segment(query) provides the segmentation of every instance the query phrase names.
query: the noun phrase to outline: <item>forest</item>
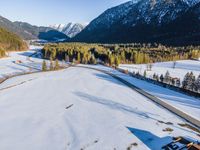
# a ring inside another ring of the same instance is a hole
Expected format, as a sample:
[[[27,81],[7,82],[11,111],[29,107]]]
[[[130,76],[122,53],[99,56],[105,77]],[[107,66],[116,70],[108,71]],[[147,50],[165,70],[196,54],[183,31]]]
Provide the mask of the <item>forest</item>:
[[[167,61],[172,61],[188,59],[198,59],[200,56],[200,46],[174,47],[169,47],[159,44],[153,43],[155,44],[140,44],[136,43],[128,44],[98,44],[76,43],[59,43],[57,44],[49,44],[45,45],[42,51],[44,58],[49,59],[56,60],[54,59],[64,60],[68,62],[71,62],[87,64],[92,64],[101,63],[112,66],[117,66],[120,64],[142,64]]]
[[[14,34],[2,28],[0,28],[0,58],[3,57],[7,56],[6,55],[6,51],[18,51],[25,50],[27,49],[27,45],[21,38]]]

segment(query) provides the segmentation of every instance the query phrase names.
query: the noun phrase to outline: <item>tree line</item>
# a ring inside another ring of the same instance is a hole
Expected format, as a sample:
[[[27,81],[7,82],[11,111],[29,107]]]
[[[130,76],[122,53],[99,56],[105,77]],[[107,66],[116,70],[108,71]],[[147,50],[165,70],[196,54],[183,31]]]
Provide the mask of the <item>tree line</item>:
[[[192,73],[194,72],[188,72],[184,77],[183,81],[180,80],[180,78],[172,77],[171,78],[170,74],[168,70],[165,74],[157,75],[155,72],[153,75],[153,80],[164,83],[178,87],[195,92],[196,92],[200,93],[200,73],[197,77]],[[147,78],[147,71],[145,70],[143,75],[142,75],[138,72],[133,72],[133,76],[139,77],[142,76],[146,78]]]
[[[125,64],[142,64],[167,61],[172,61],[188,59],[196,59],[200,57],[200,46],[192,47],[194,46],[182,47],[168,47],[158,44],[139,44],[135,43],[131,44],[98,44],[76,43],[60,43],[58,44],[49,44],[45,45],[42,51],[44,58],[49,59],[56,60],[54,59],[64,60],[69,62],[73,62],[87,64],[91,64],[102,63],[107,64],[111,66],[118,66],[120,63]]]

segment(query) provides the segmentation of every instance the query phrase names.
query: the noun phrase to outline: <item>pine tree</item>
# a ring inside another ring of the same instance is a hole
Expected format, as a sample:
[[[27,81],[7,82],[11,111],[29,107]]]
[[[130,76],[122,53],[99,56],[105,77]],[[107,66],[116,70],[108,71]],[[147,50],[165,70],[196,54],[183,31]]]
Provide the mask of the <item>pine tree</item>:
[[[119,57],[117,56],[115,56],[114,61],[116,67],[118,67],[120,63]]]
[[[199,92],[200,90],[200,75],[199,75],[196,80],[195,83],[196,91]]]
[[[45,59],[42,64],[42,71],[47,71],[47,67]]]
[[[186,74],[182,83],[182,85],[184,89],[193,90],[195,89],[195,75],[194,77],[193,72],[189,73]]]
[[[190,74],[188,73],[187,73],[184,78],[182,83],[182,87],[185,89],[188,89],[189,78]]]
[[[81,61],[81,56],[79,52],[78,51],[77,58],[77,62],[80,63]]]
[[[126,61],[125,51],[123,50],[121,53],[121,59],[124,64]]]
[[[60,66],[58,60],[56,58],[55,65],[55,70],[59,70],[60,68]]]
[[[65,55],[65,61],[68,62],[69,62],[69,57],[66,53]]]
[[[90,60],[90,64],[97,64],[96,58],[93,56],[91,56]]]
[[[192,92],[195,88],[195,83],[196,79],[192,71],[190,74],[190,81],[189,90],[192,90]]]
[[[109,61],[109,65],[112,66],[114,63],[114,59],[113,55],[109,55],[108,57]]]
[[[50,69],[51,71],[54,70],[53,61],[54,60],[50,59]]]
[[[164,81],[164,77],[161,73],[160,80],[162,83]]]
[[[145,79],[147,75],[147,71],[145,69],[144,74]]]
[[[170,82],[170,74],[168,70],[165,75],[164,80],[167,84],[168,83]]]

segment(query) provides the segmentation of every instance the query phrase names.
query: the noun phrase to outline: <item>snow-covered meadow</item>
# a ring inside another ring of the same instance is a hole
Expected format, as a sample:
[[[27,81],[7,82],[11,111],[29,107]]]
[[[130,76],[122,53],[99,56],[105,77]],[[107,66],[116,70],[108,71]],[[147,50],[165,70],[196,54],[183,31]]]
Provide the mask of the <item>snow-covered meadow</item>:
[[[46,149],[51,150],[78,150],[82,149],[101,150],[109,150],[111,149],[122,150],[130,148],[141,150],[151,149],[158,150],[165,144],[171,141],[172,136],[182,136],[193,139],[198,139],[197,133],[189,129],[179,126],[178,123],[186,123],[182,119],[154,103],[106,74],[94,70],[79,68],[68,68],[68,69],[52,72],[39,73],[30,75],[15,77],[7,81],[0,85],[0,89],[12,85],[12,87],[0,90],[0,149],[13,150],[13,149],[20,150],[42,150]],[[162,131],[167,128],[173,129],[173,132],[168,132]],[[102,68],[100,65],[94,67]]]
[[[43,149],[52,150],[91,150],[108,150],[113,149],[120,150],[129,149],[144,150],[148,149],[159,150],[164,145],[170,142],[173,136],[182,136],[194,140],[199,139],[198,133],[192,130],[179,125],[187,122],[174,114],[154,103],[140,94],[130,89],[130,88],[104,73],[89,69],[73,67],[67,69],[51,72],[42,72],[14,77],[7,80],[0,85],[0,149],[5,150],[45,150]],[[110,68],[99,65],[83,65],[91,68],[95,68],[108,71],[118,76],[179,109],[183,111],[197,119],[200,117],[200,100],[186,95],[182,94],[139,80]],[[29,59],[26,58],[41,49],[41,47],[32,47],[29,51],[23,52],[14,52],[10,53],[10,57],[0,59],[0,78],[11,75],[27,72],[40,70],[43,59],[32,57]],[[182,65],[188,70],[192,68],[198,72],[199,67],[190,62],[191,66],[187,68],[186,65]],[[170,128],[173,132],[162,131]],[[177,68],[183,66],[177,63]],[[22,61],[17,65],[16,61]],[[166,65],[170,68],[170,64]]]
[[[114,74],[119,77],[132,84],[141,89],[167,103],[178,109],[195,118],[199,120],[200,116],[200,99],[189,96],[186,95],[160,86],[152,84],[148,82],[134,78],[133,77],[120,72],[108,67],[103,66],[99,65],[96,65],[92,66],[87,66],[90,67],[102,70],[104,70],[113,74]]]
[[[175,69],[174,66],[174,62],[168,62],[156,63],[152,64],[152,68],[151,71],[148,71],[147,66],[147,64],[136,65],[134,64],[129,65],[127,64],[121,64],[119,67],[119,68],[133,72],[137,73],[138,72],[142,75],[143,75],[145,70],[147,71],[147,77],[152,78],[154,73],[160,76],[161,74],[165,75],[168,70],[169,72],[171,77],[176,78],[180,78],[181,82],[182,81],[185,75],[189,72],[193,72],[196,77],[199,75],[200,75],[200,61],[190,60],[183,60],[181,61],[176,61],[175,65]]]
[[[30,58],[30,59],[27,57],[35,53],[43,47],[34,46],[30,46],[30,50],[21,52],[10,52],[8,55],[8,57],[0,59],[0,78],[4,78],[3,77],[12,75],[19,74],[27,72],[31,72],[36,71],[41,69],[41,65],[43,60],[39,58],[33,57]],[[21,61],[21,63],[16,63],[17,61]]]

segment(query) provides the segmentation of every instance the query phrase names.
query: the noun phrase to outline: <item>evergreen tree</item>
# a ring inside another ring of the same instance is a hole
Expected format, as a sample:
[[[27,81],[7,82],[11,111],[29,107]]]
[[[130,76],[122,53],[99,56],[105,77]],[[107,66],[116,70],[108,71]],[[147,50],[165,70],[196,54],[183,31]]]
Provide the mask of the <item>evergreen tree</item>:
[[[195,89],[195,77],[192,72],[190,73],[188,73],[186,74],[182,83],[183,88],[188,90],[192,90]]]
[[[166,83],[170,83],[170,74],[168,70],[165,75],[164,80]]]
[[[53,61],[54,60],[50,59],[50,69],[51,71],[54,70]]]
[[[77,62],[80,63],[81,61],[81,56],[79,52],[77,54]]]
[[[164,77],[161,73],[160,80],[162,82],[164,82]]]
[[[192,71],[190,74],[190,84],[189,82],[190,86],[189,84],[189,90],[193,90],[192,91],[195,89],[195,83],[196,79]]]
[[[114,63],[114,59],[115,60],[113,55],[109,55],[108,60],[109,58],[109,64],[111,67]]]
[[[114,64],[115,62],[115,67],[118,67],[120,63],[120,61],[118,57],[116,56],[115,55]]]
[[[199,75],[196,80],[195,83],[195,87],[197,92],[199,92],[200,90],[200,75]]]
[[[90,60],[90,64],[96,64],[97,62],[94,56],[91,56]]]
[[[190,74],[188,73],[187,73],[184,78],[182,83],[182,87],[185,89],[188,89],[189,78]]]
[[[58,59],[56,59],[55,64],[55,70],[59,70],[60,69],[60,65],[59,64]]]
[[[69,62],[69,57],[66,53],[65,55],[65,61],[68,62]]]
[[[47,67],[45,59],[42,64],[42,71],[47,71]]]
[[[144,74],[145,79],[147,76],[147,71],[145,69]]]

